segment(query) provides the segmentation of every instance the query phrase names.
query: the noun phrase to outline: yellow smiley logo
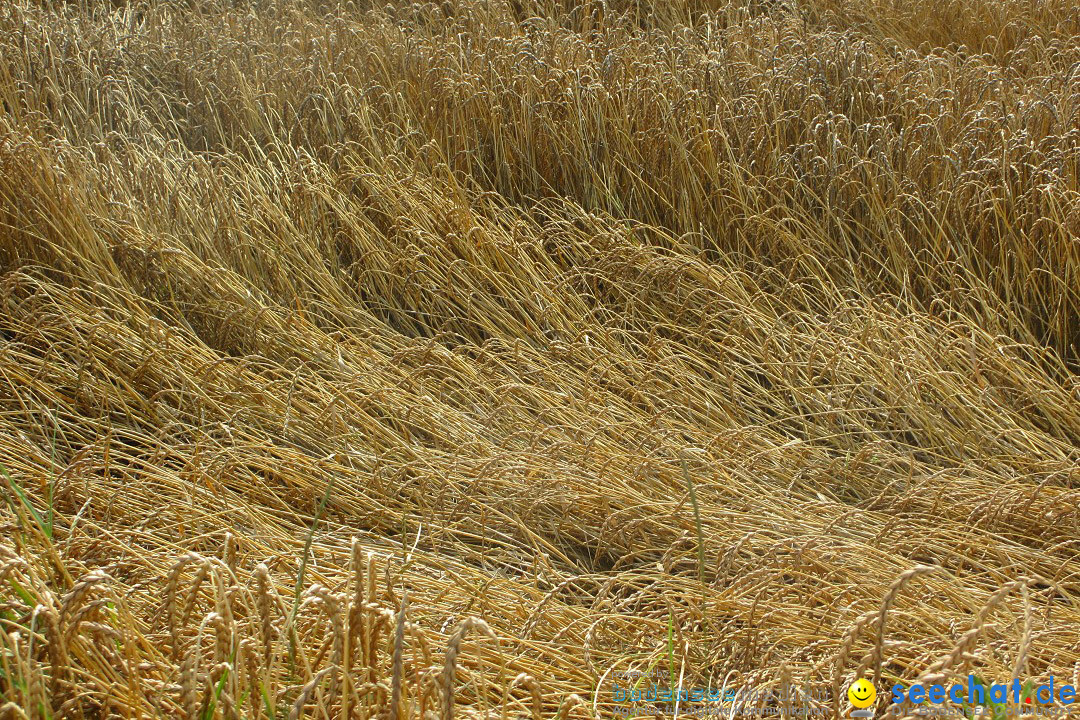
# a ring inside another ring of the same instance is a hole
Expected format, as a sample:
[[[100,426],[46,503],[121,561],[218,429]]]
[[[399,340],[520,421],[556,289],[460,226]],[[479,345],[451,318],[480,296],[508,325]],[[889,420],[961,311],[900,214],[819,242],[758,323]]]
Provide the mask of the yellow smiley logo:
[[[873,704],[876,698],[876,690],[872,682],[864,678],[860,678],[851,684],[848,689],[848,698],[850,702],[855,708],[864,709]]]

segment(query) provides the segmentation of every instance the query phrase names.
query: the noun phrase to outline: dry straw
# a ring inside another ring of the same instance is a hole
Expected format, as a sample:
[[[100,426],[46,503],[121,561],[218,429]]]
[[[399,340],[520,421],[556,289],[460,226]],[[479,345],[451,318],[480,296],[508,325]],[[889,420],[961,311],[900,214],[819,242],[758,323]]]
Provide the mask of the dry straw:
[[[1074,677],[1080,667],[1080,610],[1076,572],[1080,502],[1080,16],[1071,0],[801,0],[463,0],[373,3],[350,0],[144,2],[13,0],[0,14],[0,718],[342,718],[353,720],[611,716],[613,670],[667,670],[687,688],[810,686],[835,693],[820,706],[841,714],[844,683],[864,674],[881,687],[977,672],[988,679]]]

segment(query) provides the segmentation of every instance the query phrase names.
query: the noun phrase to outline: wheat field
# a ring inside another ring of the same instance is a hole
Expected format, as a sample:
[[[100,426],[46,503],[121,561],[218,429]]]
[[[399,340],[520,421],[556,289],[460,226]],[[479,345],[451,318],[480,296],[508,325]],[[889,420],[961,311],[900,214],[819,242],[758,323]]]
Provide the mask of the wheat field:
[[[880,717],[899,720],[914,708],[886,702],[890,685],[980,678],[1080,682],[1080,7],[1063,0],[395,0],[10,0],[0,13],[0,718],[608,719],[630,708],[613,691],[635,673],[662,672],[665,686],[706,689],[812,687],[821,718],[847,715],[846,684],[865,676],[878,686]],[[682,718],[694,704],[637,711]]]

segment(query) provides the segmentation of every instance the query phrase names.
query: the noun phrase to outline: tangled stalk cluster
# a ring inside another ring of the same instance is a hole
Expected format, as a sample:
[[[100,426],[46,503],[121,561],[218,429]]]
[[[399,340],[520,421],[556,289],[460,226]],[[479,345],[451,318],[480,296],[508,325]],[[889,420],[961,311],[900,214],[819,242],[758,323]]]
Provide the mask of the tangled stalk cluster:
[[[12,0],[0,15],[0,718],[596,718],[628,709],[613,697],[614,680],[663,669],[671,686],[768,690],[792,683],[817,688],[811,703],[829,716],[846,712],[843,687],[860,675],[883,687],[964,677],[1080,680],[1080,101],[1080,11],[1070,0],[450,0],[429,3],[310,0]]]

